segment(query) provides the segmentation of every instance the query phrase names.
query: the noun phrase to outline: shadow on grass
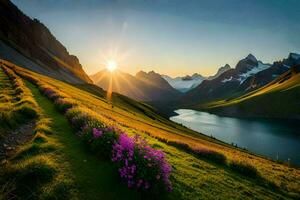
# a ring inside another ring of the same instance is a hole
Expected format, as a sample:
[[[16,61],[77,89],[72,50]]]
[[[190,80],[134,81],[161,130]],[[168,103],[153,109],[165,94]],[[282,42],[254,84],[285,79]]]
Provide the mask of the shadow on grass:
[[[17,164],[17,165],[6,170],[6,174],[4,176],[4,180],[14,180],[15,188],[12,192],[14,196],[21,197],[24,199],[36,199],[37,193],[41,193],[40,189],[44,185],[52,181],[57,171],[51,162],[45,159],[41,158],[39,159],[34,159],[21,164]]]
[[[41,154],[50,153],[55,151],[58,149],[55,146],[51,145],[48,144],[48,145],[33,144],[28,147],[24,149],[16,155],[13,159],[13,161],[21,160],[27,158],[35,156]]]

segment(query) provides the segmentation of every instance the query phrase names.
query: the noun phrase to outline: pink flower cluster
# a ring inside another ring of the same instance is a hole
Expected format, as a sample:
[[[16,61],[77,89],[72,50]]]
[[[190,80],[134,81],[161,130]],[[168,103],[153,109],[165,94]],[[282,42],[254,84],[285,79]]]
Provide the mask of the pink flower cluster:
[[[127,181],[128,187],[134,187],[148,189],[161,182],[164,184],[166,190],[169,191],[171,190],[171,184],[169,180],[169,176],[171,171],[171,166],[166,162],[164,154],[162,151],[154,149],[147,144],[145,140],[143,140],[139,137],[132,138],[128,137],[125,133],[119,135],[119,140],[113,145],[112,156],[112,161],[118,163],[119,167],[119,173],[121,177]]]
[[[113,146],[112,157],[112,161],[115,162],[122,162],[122,166],[119,169],[119,173],[122,178],[127,179],[128,187],[132,187],[134,183],[133,179],[136,171],[136,167],[135,164],[131,161],[133,161],[134,151],[134,141],[124,133],[121,133],[119,137],[119,141],[114,144]]]
[[[164,155],[163,151],[154,149],[148,145],[146,141],[141,139],[140,137],[135,137],[136,144],[140,157],[144,158],[145,162],[146,161],[148,169],[149,168],[153,168],[158,171],[154,178],[157,180],[162,180],[165,185],[167,190],[169,191],[172,189],[171,184],[169,178],[171,171],[171,167],[167,162]]]
[[[103,132],[103,131],[96,128],[93,128],[93,136],[94,138],[98,138],[102,136]]]

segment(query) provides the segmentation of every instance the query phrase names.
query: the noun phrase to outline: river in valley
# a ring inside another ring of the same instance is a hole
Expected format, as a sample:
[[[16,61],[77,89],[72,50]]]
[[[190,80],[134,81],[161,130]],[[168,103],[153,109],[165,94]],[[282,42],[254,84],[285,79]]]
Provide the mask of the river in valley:
[[[236,144],[240,147],[261,155],[287,162],[289,160],[293,164],[300,166],[300,121],[261,119],[244,119],[239,118],[223,117],[216,115],[198,111],[185,109],[174,110],[179,115],[169,118],[173,121],[183,125],[193,130],[209,136],[212,136],[220,140],[230,144]]]

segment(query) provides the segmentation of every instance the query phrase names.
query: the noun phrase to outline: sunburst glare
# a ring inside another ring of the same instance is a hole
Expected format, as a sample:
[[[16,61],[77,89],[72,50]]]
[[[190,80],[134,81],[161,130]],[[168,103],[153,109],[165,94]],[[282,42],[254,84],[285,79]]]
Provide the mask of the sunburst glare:
[[[107,70],[109,70],[111,72],[115,71],[117,69],[117,65],[118,66],[116,61],[114,60],[109,60],[106,62],[106,66]]]

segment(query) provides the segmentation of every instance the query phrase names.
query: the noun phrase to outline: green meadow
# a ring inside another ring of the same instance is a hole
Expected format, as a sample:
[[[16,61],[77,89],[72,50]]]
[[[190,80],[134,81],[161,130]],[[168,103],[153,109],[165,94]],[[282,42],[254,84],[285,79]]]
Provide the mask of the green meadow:
[[[22,144],[16,145],[16,149],[6,158],[6,162],[1,165],[0,194],[0,199],[130,199],[246,199],[300,199],[300,172],[298,168],[289,166],[232,146],[193,131],[160,116],[153,107],[114,93],[108,98],[106,92],[100,88],[89,84],[73,85],[41,75],[14,65],[6,61],[2,61],[0,73],[0,100],[1,120],[0,129],[2,138],[28,123],[34,123],[34,127],[30,131],[31,137],[26,139]],[[145,139],[154,149],[162,150],[166,154],[166,159],[172,168],[170,179],[173,188],[171,192],[160,194],[153,194],[146,191],[128,188],[125,182],[119,177],[115,165],[111,162],[92,152],[83,141],[75,128],[65,114],[61,112],[53,101],[41,92],[39,82],[72,100],[79,110],[87,115],[92,115],[104,124],[117,127],[131,136],[138,135]],[[22,88],[22,92],[17,96],[18,88]],[[14,79],[8,76],[13,73]],[[6,69],[10,73],[5,73]]]

